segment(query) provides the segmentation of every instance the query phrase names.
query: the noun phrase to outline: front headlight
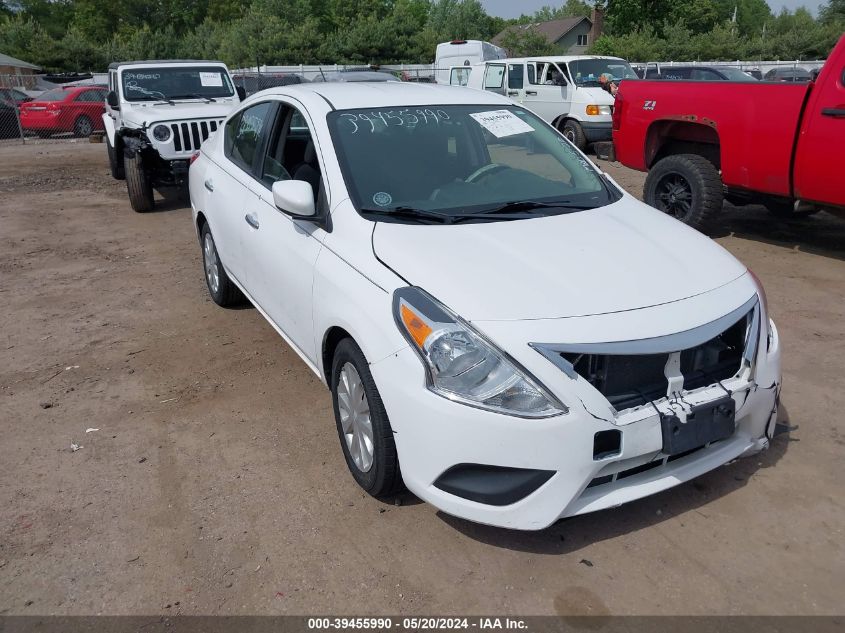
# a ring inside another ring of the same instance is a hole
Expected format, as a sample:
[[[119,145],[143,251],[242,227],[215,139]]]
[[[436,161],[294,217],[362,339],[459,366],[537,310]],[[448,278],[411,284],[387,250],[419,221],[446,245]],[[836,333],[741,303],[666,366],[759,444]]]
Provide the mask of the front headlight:
[[[167,125],[158,124],[153,129],[153,135],[155,139],[161,142],[166,142],[170,139],[171,133],[170,129]]]
[[[520,417],[543,418],[558,415],[569,411],[563,405],[512,359],[488,341],[467,323],[420,289],[409,287],[395,291],[393,306],[395,320],[402,333],[422,359],[427,371],[429,389],[447,399],[483,409]]]
[[[608,105],[586,105],[586,114],[591,116],[606,115],[611,115],[611,107]]]

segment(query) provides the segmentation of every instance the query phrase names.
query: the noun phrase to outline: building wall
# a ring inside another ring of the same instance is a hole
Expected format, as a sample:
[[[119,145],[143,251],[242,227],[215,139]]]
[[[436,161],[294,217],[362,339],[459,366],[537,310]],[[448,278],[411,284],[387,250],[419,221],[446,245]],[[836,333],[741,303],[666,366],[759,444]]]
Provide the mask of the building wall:
[[[589,35],[591,30],[591,25],[588,20],[583,21],[557,41],[555,44],[559,49],[561,54],[576,55],[584,54],[592,43],[589,39]],[[587,44],[581,47],[577,44],[579,35],[587,36]]]
[[[18,67],[8,66],[0,66],[0,87],[14,87],[26,89],[32,89],[35,85],[35,78],[30,69],[22,69]]]

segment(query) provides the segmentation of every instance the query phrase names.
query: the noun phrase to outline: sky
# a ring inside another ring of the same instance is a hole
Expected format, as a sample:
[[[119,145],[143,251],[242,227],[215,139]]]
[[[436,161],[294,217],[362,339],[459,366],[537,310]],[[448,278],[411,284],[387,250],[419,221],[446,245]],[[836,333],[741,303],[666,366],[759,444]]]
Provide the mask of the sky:
[[[495,16],[506,18],[518,17],[522,14],[531,14],[545,5],[559,6],[565,3],[560,0],[480,0],[488,13]],[[818,0],[767,0],[774,13],[778,13],[784,7],[790,10],[794,10],[799,7],[805,6],[816,16],[818,5],[822,3]]]

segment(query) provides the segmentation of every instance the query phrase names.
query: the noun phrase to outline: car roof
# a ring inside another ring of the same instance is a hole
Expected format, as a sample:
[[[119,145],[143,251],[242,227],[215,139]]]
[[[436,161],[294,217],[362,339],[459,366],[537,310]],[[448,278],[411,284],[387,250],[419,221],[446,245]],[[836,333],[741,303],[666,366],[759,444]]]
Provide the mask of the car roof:
[[[289,96],[304,100],[310,97],[319,96],[336,110],[363,108],[451,105],[515,105],[512,101],[490,92],[461,87],[419,83],[413,82],[327,82],[300,84],[269,89],[256,94],[264,96],[272,94]]]
[[[117,62],[113,62],[109,65],[109,69],[116,69],[120,67],[131,66],[162,65],[174,64],[185,65],[224,65],[222,61],[206,60],[191,60],[168,59],[164,60],[141,60]]]

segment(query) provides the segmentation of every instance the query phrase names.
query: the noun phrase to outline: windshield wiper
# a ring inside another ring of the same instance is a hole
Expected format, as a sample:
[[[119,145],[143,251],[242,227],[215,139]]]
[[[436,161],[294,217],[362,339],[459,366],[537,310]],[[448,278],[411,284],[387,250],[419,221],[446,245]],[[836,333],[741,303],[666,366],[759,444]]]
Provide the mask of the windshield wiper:
[[[173,99],[183,99],[190,98],[203,99],[207,103],[216,102],[216,99],[206,96],[194,93],[189,94],[179,95],[170,97]]]
[[[427,220],[445,224],[453,223],[453,216],[447,214],[404,206],[398,206],[400,207],[379,209],[369,208],[360,208],[361,214],[371,215],[379,217],[390,217],[419,220]]]
[[[522,211],[529,211],[541,208],[552,208],[576,211],[591,209],[597,207],[588,205],[574,204],[568,200],[563,200],[555,202],[544,202],[528,200],[522,201],[513,201],[506,203],[501,206],[482,211],[477,215],[489,215]]]

